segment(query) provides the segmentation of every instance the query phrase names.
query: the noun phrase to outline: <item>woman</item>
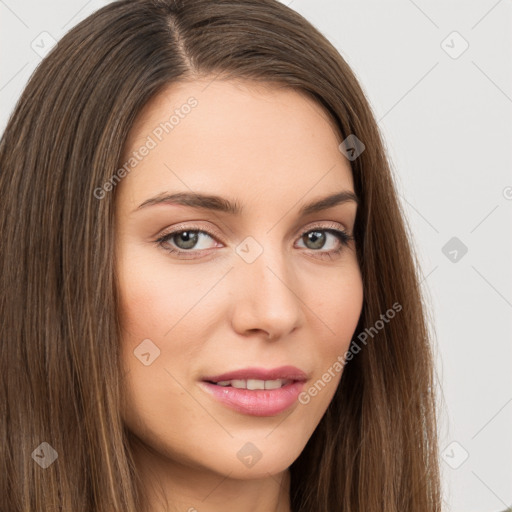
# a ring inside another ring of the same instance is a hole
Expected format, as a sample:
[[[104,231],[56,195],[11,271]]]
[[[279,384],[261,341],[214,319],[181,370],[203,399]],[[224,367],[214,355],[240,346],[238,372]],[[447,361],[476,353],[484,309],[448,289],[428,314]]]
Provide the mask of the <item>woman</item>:
[[[1,353],[2,377],[1,510],[132,511],[217,510],[298,512],[440,510],[432,359],[425,312],[421,300],[417,267],[377,126],[365,96],[345,61],[327,40],[298,14],[274,0],[121,1],[99,10],[68,33],[36,70],[14,111],[0,144],[2,246]]]

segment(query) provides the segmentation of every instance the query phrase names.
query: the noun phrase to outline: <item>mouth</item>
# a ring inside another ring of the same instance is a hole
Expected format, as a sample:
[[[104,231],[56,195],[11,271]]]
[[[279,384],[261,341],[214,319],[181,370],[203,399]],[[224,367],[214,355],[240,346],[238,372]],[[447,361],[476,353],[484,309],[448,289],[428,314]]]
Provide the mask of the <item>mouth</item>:
[[[286,379],[263,380],[257,379],[235,379],[231,380],[225,380],[216,382],[212,381],[205,381],[211,383],[211,384],[223,387],[230,387],[239,389],[256,390],[272,390],[281,388],[289,384],[297,381]]]
[[[307,380],[307,374],[295,367],[287,366],[269,370],[258,368],[249,368],[202,379],[201,386],[210,396],[223,405],[242,414],[257,416],[275,416],[290,408],[296,401]]]
[[[308,377],[306,373],[295,366],[288,365],[272,369],[268,369],[256,367],[235,370],[214,376],[208,376],[203,378],[203,380],[214,384],[225,385],[234,383],[233,387],[238,387],[243,382],[249,383],[249,385],[260,385],[260,381],[271,383],[270,386],[275,385],[277,381],[305,381]],[[263,388],[253,388],[256,389],[265,389]]]

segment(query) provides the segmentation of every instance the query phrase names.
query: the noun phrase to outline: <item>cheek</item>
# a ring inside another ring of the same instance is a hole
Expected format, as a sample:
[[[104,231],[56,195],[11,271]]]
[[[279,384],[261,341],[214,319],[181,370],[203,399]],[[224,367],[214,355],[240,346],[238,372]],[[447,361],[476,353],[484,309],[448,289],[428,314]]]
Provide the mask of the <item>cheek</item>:
[[[324,343],[320,346],[325,347],[325,353],[339,355],[347,349],[357,326],[363,306],[363,286],[361,274],[358,266],[352,264],[350,268],[340,273],[339,279],[334,281],[318,295],[314,311],[321,320],[325,327]]]
[[[177,271],[172,276],[161,267],[145,262],[131,267],[119,265],[120,319],[122,329],[121,356],[125,377],[123,383],[122,417],[129,430],[159,451],[175,455],[174,448],[187,445],[183,439],[183,432],[189,432],[204,419],[201,415],[202,411],[186,392],[186,372],[197,351],[193,327],[186,319],[180,320],[190,308],[183,296],[183,289],[187,284]],[[180,418],[180,428],[176,428],[176,418]]]
[[[127,256],[118,258],[118,273],[119,279],[118,286],[120,301],[119,308],[120,319],[123,330],[131,335],[144,338],[153,336],[159,338],[163,337],[186,312],[187,304],[194,298],[196,286],[190,273],[185,269],[174,269],[159,252],[140,249],[131,246],[125,250]]]
[[[139,278],[133,278],[125,288],[120,297],[120,320],[123,331],[128,337],[144,339],[145,338],[160,337],[170,326],[175,305],[172,295],[168,294],[164,294],[161,290],[163,284],[162,282],[152,285],[147,281],[142,280]]]
[[[344,358],[352,340],[361,314],[364,299],[362,278],[358,266],[354,265],[339,274],[339,278],[332,281],[330,286],[310,300],[316,299],[311,313],[317,315],[316,324],[324,335],[310,349],[310,354],[316,358],[314,379],[306,389],[298,401],[315,411],[316,415],[322,415],[333,397],[342,376]]]

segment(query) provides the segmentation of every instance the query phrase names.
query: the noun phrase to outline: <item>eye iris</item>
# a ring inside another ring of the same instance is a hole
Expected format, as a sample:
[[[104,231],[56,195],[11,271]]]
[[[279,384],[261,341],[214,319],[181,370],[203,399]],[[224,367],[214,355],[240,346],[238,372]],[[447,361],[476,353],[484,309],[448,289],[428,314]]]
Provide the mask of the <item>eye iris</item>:
[[[315,245],[312,249],[318,249],[322,248],[325,243],[325,234],[320,231],[313,231],[305,235],[306,241],[311,241]]]
[[[193,248],[196,244],[198,240],[198,233],[193,231],[185,231],[178,233],[173,236],[174,240],[175,244],[182,249],[189,249]],[[184,240],[185,245],[180,245],[181,240]]]

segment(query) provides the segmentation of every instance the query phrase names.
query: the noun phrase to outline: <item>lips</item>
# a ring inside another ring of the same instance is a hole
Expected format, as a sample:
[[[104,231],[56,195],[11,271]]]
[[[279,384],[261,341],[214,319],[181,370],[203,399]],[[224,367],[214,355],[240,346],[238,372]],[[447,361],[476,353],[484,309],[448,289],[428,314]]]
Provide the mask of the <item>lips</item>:
[[[255,416],[275,416],[295,405],[308,377],[303,371],[293,366],[284,366],[268,370],[261,368],[247,368],[203,378],[200,386],[214,399],[229,408],[243,414]]]
[[[270,381],[274,380],[305,381],[308,379],[306,373],[294,366],[282,366],[274,369],[268,369],[253,367],[237,370],[213,376],[208,376],[203,378],[202,381],[213,383],[215,384],[222,381],[245,380],[253,380]]]

